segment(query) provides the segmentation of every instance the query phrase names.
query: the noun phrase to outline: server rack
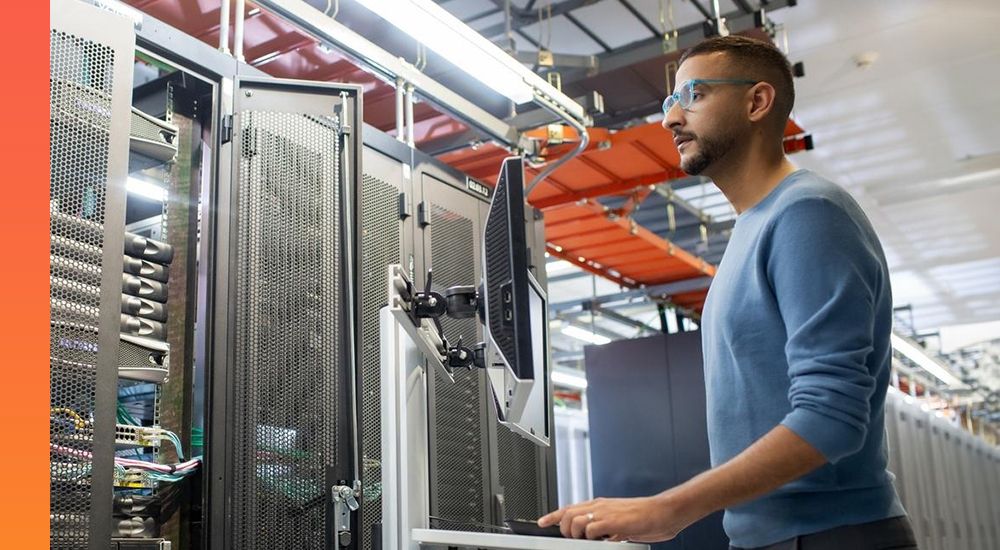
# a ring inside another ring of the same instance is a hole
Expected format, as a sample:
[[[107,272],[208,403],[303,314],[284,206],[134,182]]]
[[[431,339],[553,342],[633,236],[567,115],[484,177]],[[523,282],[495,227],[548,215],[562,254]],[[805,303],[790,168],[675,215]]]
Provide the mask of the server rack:
[[[433,528],[460,530],[489,530],[489,526],[502,526],[505,519],[518,518],[534,519],[554,508],[555,478],[554,437],[548,448],[541,448],[498,424],[485,372],[458,372],[454,385],[433,375],[429,378],[431,512],[438,520],[430,522]],[[422,261],[418,261],[417,279],[421,285],[427,268],[433,268],[435,286],[441,287],[479,281],[482,273],[481,237],[491,196],[481,192],[484,186],[419,152],[414,152],[414,174],[422,178],[423,188],[416,223],[422,230],[424,246]],[[544,223],[540,212],[527,207],[532,225],[526,233],[531,251],[533,272],[541,285],[545,287],[544,266]],[[482,329],[472,320],[455,321],[446,319],[444,325],[449,337],[482,338]],[[554,432],[550,415],[550,434]]]
[[[386,303],[385,267],[395,262],[403,265],[417,285],[423,285],[428,268],[433,270],[434,288],[441,290],[451,285],[476,283],[481,275],[481,227],[490,198],[458,172],[380,132],[365,130],[365,170],[361,201],[362,266],[361,301],[363,332],[361,378],[362,459],[365,494],[362,502],[361,525],[362,548],[378,548],[382,502],[377,482],[380,472],[380,425],[378,399],[378,309]],[[546,461],[552,450],[543,450],[499,426],[491,409],[489,389],[482,372],[458,371],[455,383],[429,375],[430,472],[432,527],[459,530],[485,530],[511,515],[504,512],[505,492],[514,495],[524,516],[538,517],[548,506],[549,483],[555,483],[554,463]],[[450,338],[461,336],[470,343],[483,337],[475,320],[442,320]],[[543,228],[539,217],[528,237],[544,243]],[[544,244],[534,247],[537,265],[544,265]]]
[[[444,529],[481,531],[492,522],[490,499],[490,475],[488,425],[490,399],[484,371],[455,371],[454,383],[443,378],[432,369],[428,375],[429,465],[431,527]],[[477,284],[482,275],[481,226],[478,207],[485,198],[467,191],[464,176],[415,153],[414,174],[420,192],[415,221],[421,234],[418,240],[422,253],[416,263],[415,284],[423,286],[428,268],[432,269],[435,290],[442,291],[449,286]],[[483,332],[475,319],[454,320],[444,317],[442,324],[449,338],[463,337],[466,342],[479,342]]]
[[[903,505],[909,516],[920,547],[932,550],[970,550],[996,548],[1000,541],[1000,451],[940,417],[932,410],[926,410],[914,399],[891,390],[886,399],[885,418],[889,456],[889,470],[895,475],[894,483]]]
[[[176,352],[176,360],[171,363],[168,383],[156,397],[158,403],[168,403],[163,409],[162,422],[173,427],[184,440],[185,447],[190,448],[192,426],[204,429],[205,459],[203,478],[192,484],[181,499],[187,511],[172,517],[171,540],[181,548],[227,548],[237,541],[247,547],[264,546],[280,539],[286,533],[279,528],[269,529],[266,523],[283,508],[267,498],[254,499],[258,492],[249,484],[262,482],[249,475],[249,470],[259,467],[279,471],[247,450],[260,441],[286,443],[296,439],[288,431],[256,429],[256,421],[267,414],[261,411],[264,383],[275,383],[277,373],[266,367],[281,361],[268,362],[275,357],[264,350],[262,334],[253,332],[248,321],[264,315],[262,307],[250,298],[262,288],[260,284],[252,291],[246,282],[263,280],[269,273],[254,271],[249,257],[257,258],[273,249],[264,230],[266,225],[278,227],[289,220],[271,220],[264,208],[254,209],[253,202],[276,191],[261,175],[280,166],[297,166],[292,179],[307,185],[314,183],[316,169],[311,172],[303,167],[314,163],[301,143],[280,134],[288,129],[280,121],[268,137],[265,129],[248,139],[249,149],[243,147],[246,127],[261,122],[252,112],[270,111],[301,103],[274,99],[284,93],[302,99],[305,89],[329,95],[334,89],[348,92],[348,101],[356,101],[356,88],[349,86],[332,87],[321,84],[276,82],[254,68],[241,64],[200,41],[147,16],[142,17],[141,24],[78,1],[71,1],[72,7],[52,11],[71,16],[63,19],[76,19],[83,35],[101,29],[100,38],[91,36],[97,42],[106,41],[116,33],[107,31],[113,27],[101,22],[114,16],[123,41],[116,55],[129,62],[120,65],[128,70],[134,52],[139,51],[161,63],[177,68],[177,80],[167,83],[164,88],[167,97],[137,98],[144,110],[166,102],[166,111],[153,113],[169,120],[171,107],[184,104],[186,120],[174,119],[180,127],[180,139],[190,139],[191,150],[181,146],[186,157],[170,167],[170,176],[165,180],[170,196],[184,197],[188,206],[200,205],[196,208],[181,209],[179,204],[170,205],[174,210],[159,229],[172,234],[171,222],[183,225],[185,244],[177,248],[179,260],[171,269],[168,293],[172,296],[169,323],[170,342]],[[330,447],[331,441],[338,443],[351,439],[352,413],[358,414],[362,433],[356,433],[362,453],[371,453],[368,460],[353,456],[348,445],[334,444],[338,457],[345,453],[350,455],[334,464],[330,475],[337,481],[353,482],[355,468],[360,478],[365,479],[367,498],[362,500],[361,522],[370,526],[378,523],[375,483],[377,476],[377,437],[373,441],[371,435],[378,433],[378,425],[370,422],[371,400],[365,401],[365,391],[379,382],[366,372],[364,346],[372,344],[372,335],[365,328],[366,315],[359,312],[376,308],[384,289],[383,272],[375,275],[374,268],[391,259],[409,267],[415,280],[421,283],[435,246],[440,259],[452,242],[472,243],[474,251],[480,238],[480,217],[485,215],[486,197],[479,196],[467,188],[465,176],[420,153],[377,130],[360,123],[360,105],[353,110],[352,158],[348,162],[357,179],[354,189],[361,189],[360,196],[355,197],[356,224],[350,224],[354,233],[354,269],[359,269],[353,293],[359,318],[353,319],[358,329],[354,346],[358,353],[358,368],[338,371],[336,379],[326,386],[335,395],[333,408],[337,409],[337,427],[330,436],[316,437],[313,447]],[[497,495],[512,488],[518,480],[528,479],[532,488],[520,490],[527,495],[535,490],[535,482],[544,478],[554,485],[554,475],[522,476],[503,485],[498,469],[505,443],[497,443],[497,427],[487,404],[488,390],[483,379],[476,382],[476,397],[479,401],[476,435],[480,440],[479,465],[481,476],[475,491],[481,495],[481,522],[496,524],[505,516],[497,507]],[[111,504],[91,495],[91,501],[103,501],[92,510],[87,521],[88,539],[93,547],[106,548],[110,532]],[[302,536],[281,541],[275,547],[301,543],[300,547],[332,547],[328,516],[299,521],[307,526],[302,531],[314,534],[323,529],[323,538]],[[472,223],[472,234],[466,235],[460,232],[468,229],[468,222],[456,221],[451,225],[463,227],[450,239],[442,236],[447,230],[439,230],[436,240],[430,227],[419,224],[421,203],[428,207],[425,220],[446,226],[448,212],[460,213]],[[122,163],[127,155],[127,95],[110,103],[125,114],[112,116],[109,120],[125,122],[114,146],[106,149]],[[110,497],[113,444],[105,453],[94,453],[94,481],[91,487],[105,486]],[[109,388],[107,393],[99,392],[98,401],[105,400],[104,409],[114,415],[114,373],[106,372],[100,387]],[[310,491],[308,483],[292,483],[292,496],[282,495],[286,503]],[[109,224],[119,228],[111,238],[119,238],[119,243],[104,242],[106,250],[121,250],[121,233],[124,220]],[[376,547],[371,529],[361,529],[358,543],[366,548]],[[185,90],[190,80],[197,80],[210,91],[198,95],[187,95]],[[316,125],[323,126],[322,116],[331,112],[324,106],[324,113],[313,113],[312,128],[304,133],[322,133],[326,130],[315,130]],[[310,243],[298,242],[287,253],[307,257]],[[458,193],[454,203],[439,199],[435,189],[448,189]],[[288,274],[289,258],[274,259],[278,267],[269,274]],[[399,258],[391,247],[384,248],[385,243],[393,241],[392,231],[399,233]],[[237,517],[245,513],[265,519],[253,526]],[[366,143],[365,164],[371,163],[371,168],[362,170],[360,139]],[[115,308],[120,294],[121,275],[115,275]],[[252,373],[238,366],[250,364],[265,365]],[[132,79],[124,76],[118,79],[127,91]],[[266,160],[263,156],[275,154],[292,158]],[[399,220],[389,223],[394,204]],[[338,225],[345,233],[348,222],[345,216]],[[347,350],[327,350],[332,355],[342,356]],[[352,404],[352,388],[357,392],[356,409]],[[185,300],[173,300],[174,293],[183,293]],[[301,196],[297,206],[304,206],[310,201]],[[113,337],[109,328],[107,338],[117,343],[117,332]],[[120,265],[111,266],[109,273],[119,273]],[[249,530],[263,524],[266,532]],[[471,261],[478,263],[480,255],[475,251]],[[299,406],[302,400],[288,399],[289,403]],[[456,267],[438,266],[442,273]],[[543,254],[543,246],[537,246],[536,256]],[[124,180],[125,169],[121,168],[119,182]],[[375,250],[376,254],[366,257],[364,251]],[[294,194],[286,185],[286,198]],[[237,475],[244,475],[244,481],[234,481]],[[204,150],[197,150],[197,143],[204,143]],[[378,290],[371,294],[375,283],[369,281],[377,281]],[[163,448],[160,453],[170,454],[170,448]],[[308,319],[294,319],[301,324],[307,323]],[[286,394],[295,392],[295,388],[286,388]],[[423,186],[425,173],[430,184]],[[197,117],[189,116],[194,110],[200,113]],[[289,308],[280,313],[290,317]],[[321,521],[324,527],[318,528],[313,524]],[[349,289],[343,288],[344,298],[349,294]],[[475,278],[479,275],[478,267],[473,270]],[[107,469],[97,467],[102,460]],[[148,541],[152,545],[168,543]],[[274,145],[284,138],[284,145]],[[342,317],[339,326],[346,328]],[[79,547],[76,542],[65,546]],[[340,429],[345,421],[348,429]],[[102,474],[108,480],[101,483]],[[244,503],[234,505],[234,499]],[[538,491],[550,490],[539,486]],[[54,25],[61,20],[54,17]],[[113,427],[113,420],[105,424]],[[457,254],[452,261],[458,263]]]

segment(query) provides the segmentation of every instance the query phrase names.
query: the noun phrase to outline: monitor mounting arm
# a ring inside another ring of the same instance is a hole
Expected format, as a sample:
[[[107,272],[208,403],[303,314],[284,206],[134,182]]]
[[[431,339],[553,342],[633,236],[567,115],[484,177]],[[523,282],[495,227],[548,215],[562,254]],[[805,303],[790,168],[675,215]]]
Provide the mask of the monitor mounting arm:
[[[410,281],[402,277],[403,288],[399,293],[400,297],[408,303],[404,306],[415,326],[420,326],[424,320],[429,320],[435,328],[440,344],[437,348],[442,359],[443,366],[450,372],[456,368],[487,368],[486,354],[487,344],[482,341],[471,347],[464,346],[462,334],[455,345],[450,344],[439,319],[445,315],[455,319],[467,319],[478,315],[482,320],[485,314],[481,305],[480,292],[473,286],[454,286],[449,288],[442,294],[432,290],[432,270],[428,269],[424,290],[416,290]]]

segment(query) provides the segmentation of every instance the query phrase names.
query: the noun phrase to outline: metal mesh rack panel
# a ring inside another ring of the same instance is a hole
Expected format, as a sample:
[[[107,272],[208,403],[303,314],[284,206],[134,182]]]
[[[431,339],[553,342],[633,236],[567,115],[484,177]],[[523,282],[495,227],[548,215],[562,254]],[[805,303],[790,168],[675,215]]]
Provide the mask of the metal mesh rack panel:
[[[530,441],[514,433],[506,427],[499,425],[497,431],[499,481],[503,489],[506,518],[497,519],[535,519],[543,515],[545,504],[543,487],[541,487],[539,477],[539,448]]]
[[[436,457],[436,471],[431,474],[436,486],[431,492],[438,496],[432,503],[432,513],[449,521],[432,526],[446,529],[477,530],[475,526],[450,522],[489,524],[489,517],[484,505],[484,469],[483,436],[485,428],[481,413],[480,371],[455,370],[454,383],[435,375],[434,380],[435,399],[432,412],[437,439],[432,443]],[[472,220],[437,204],[431,204],[431,225],[432,229],[431,256],[435,287],[442,289],[454,285],[467,285],[475,281],[475,234]],[[474,319],[458,319],[443,318],[442,323],[448,338],[455,341],[461,335],[468,344],[476,339],[478,322]]]
[[[400,261],[400,226],[398,214],[398,190],[393,186],[375,177],[365,174],[362,181],[361,207],[362,325],[362,352],[361,357],[362,379],[362,439],[364,496],[361,512],[362,549],[368,550],[372,548],[371,526],[382,521],[381,478],[381,439],[380,394],[381,390],[380,363],[379,310],[387,304],[387,266]]]
[[[115,52],[111,47],[53,29],[50,34],[50,208],[53,213],[50,232],[53,239],[80,244],[82,250],[104,250],[103,230],[111,137],[111,101]],[[80,436],[84,421],[88,422],[87,430],[101,428],[90,423],[96,402],[97,362],[99,335],[91,313],[101,306],[100,296],[83,292],[92,281],[101,279],[101,264],[92,262],[93,257],[63,250],[64,258],[80,262],[83,270],[79,277],[66,276],[63,287],[53,286],[49,298],[68,305],[50,312],[50,404],[52,415],[50,422],[50,527],[52,548],[84,548],[90,544],[90,475],[94,450],[92,437]],[[79,292],[67,291],[75,287]]]
[[[341,310],[343,301],[339,190],[339,145],[335,120],[290,113],[251,111],[242,113],[239,152],[239,214],[235,334],[232,481],[232,547],[243,549],[323,549],[326,538],[326,481],[336,460],[340,431],[337,420],[342,386],[341,342],[345,338]]]

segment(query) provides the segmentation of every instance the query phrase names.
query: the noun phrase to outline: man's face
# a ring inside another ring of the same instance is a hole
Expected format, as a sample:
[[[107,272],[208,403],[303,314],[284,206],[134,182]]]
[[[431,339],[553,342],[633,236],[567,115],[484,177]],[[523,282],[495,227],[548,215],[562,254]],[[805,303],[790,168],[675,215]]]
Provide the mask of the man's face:
[[[701,84],[693,88],[692,103],[684,110],[678,102],[674,104],[667,113],[662,124],[664,128],[672,132],[674,140],[681,157],[681,168],[688,174],[696,175],[708,171],[734,148],[743,132],[740,100],[748,88],[742,86]],[[725,79],[734,78],[728,69],[729,65],[722,52],[692,57],[686,60],[679,68],[675,78],[677,91],[691,79]]]

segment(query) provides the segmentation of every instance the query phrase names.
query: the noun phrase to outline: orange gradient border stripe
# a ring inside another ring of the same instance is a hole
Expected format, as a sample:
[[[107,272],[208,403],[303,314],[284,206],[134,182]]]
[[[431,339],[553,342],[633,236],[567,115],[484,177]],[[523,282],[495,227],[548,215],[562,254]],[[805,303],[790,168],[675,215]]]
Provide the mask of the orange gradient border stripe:
[[[3,186],[0,198],[0,289],[3,299],[0,309],[0,463],[0,548],[9,549],[49,548],[48,392],[49,376],[48,349],[48,186],[49,175],[48,118],[48,40],[49,2],[32,1],[11,5],[0,36],[0,51],[4,52],[3,81],[0,85],[0,171]]]

